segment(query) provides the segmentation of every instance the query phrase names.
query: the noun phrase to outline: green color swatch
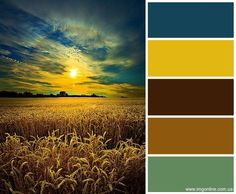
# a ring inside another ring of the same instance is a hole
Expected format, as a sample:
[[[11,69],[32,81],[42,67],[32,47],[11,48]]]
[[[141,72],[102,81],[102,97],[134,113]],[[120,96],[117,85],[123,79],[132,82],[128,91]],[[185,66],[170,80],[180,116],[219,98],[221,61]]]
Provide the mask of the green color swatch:
[[[233,157],[148,157],[148,192],[170,192],[193,191],[232,191],[233,187]]]

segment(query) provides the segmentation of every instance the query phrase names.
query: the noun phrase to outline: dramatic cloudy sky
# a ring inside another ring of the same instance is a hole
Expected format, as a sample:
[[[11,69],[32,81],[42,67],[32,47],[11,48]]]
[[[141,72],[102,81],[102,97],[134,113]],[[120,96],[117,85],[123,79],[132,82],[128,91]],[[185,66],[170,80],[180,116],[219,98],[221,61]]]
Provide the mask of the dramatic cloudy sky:
[[[28,0],[0,0],[0,90],[15,91],[19,92],[28,91],[36,93],[56,93],[59,91],[64,90],[71,94],[89,94],[94,93],[109,96],[123,96],[136,97],[144,95],[145,70],[144,39],[144,0]]]

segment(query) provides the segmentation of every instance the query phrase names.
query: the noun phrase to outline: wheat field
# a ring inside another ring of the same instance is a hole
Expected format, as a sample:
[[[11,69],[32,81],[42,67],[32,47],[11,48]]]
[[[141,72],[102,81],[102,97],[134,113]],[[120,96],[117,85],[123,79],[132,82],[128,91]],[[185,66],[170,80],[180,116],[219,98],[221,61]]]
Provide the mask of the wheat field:
[[[145,183],[145,124],[144,99],[124,99],[92,98],[54,98],[14,99],[0,98],[0,138],[1,142],[0,147],[0,193],[30,194],[31,193],[49,194],[58,193],[89,193],[144,193]]]

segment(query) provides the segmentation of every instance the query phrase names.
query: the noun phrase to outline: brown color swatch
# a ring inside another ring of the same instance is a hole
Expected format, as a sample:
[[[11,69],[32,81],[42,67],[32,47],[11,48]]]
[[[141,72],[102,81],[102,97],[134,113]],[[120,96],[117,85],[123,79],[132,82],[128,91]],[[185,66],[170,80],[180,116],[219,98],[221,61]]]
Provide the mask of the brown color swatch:
[[[233,118],[148,118],[148,153],[151,154],[233,154]]]
[[[148,114],[151,115],[233,115],[233,79],[148,79]]]

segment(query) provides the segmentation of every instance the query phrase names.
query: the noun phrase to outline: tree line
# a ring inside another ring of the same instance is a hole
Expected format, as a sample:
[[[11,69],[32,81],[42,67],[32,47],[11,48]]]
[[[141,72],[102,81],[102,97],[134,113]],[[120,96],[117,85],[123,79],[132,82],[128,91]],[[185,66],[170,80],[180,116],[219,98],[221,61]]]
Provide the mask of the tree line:
[[[31,98],[36,97],[106,97],[104,96],[100,96],[93,93],[94,94],[88,95],[83,94],[79,95],[70,95],[66,92],[65,91],[61,91],[57,94],[43,94],[39,93],[35,94],[32,93],[27,91],[20,93],[21,92],[7,91],[0,91],[0,97],[33,97]]]

